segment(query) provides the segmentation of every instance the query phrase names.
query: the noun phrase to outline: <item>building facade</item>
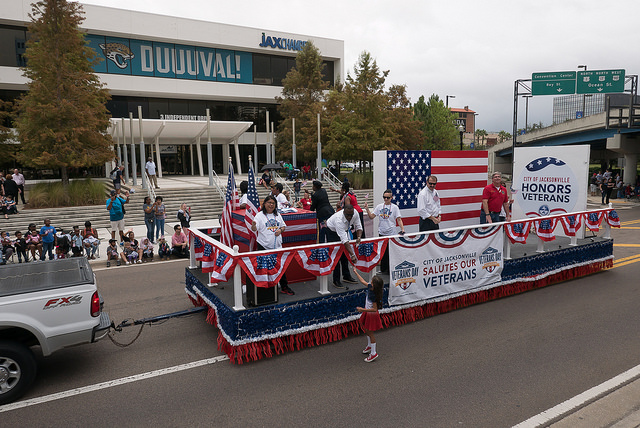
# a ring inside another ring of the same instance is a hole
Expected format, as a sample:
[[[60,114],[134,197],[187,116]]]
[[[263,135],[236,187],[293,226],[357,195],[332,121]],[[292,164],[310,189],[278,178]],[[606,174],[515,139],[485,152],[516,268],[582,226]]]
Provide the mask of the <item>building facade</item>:
[[[266,131],[271,122],[276,126],[279,120],[275,97],[282,93],[282,80],[294,65],[296,54],[311,39],[323,57],[325,79],[333,84],[336,76],[344,75],[344,41],[276,31],[260,28],[251,28],[84,4],[85,20],[82,25],[88,43],[102,59],[94,69],[113,96],[107,107],[114,119],[137,117],[141,106],[142,118],[169,121],[205,121],[207,109],[212,121],[231,121],[252,122],[254,127],[231,142],[214,141],[212,165],[217,172],[225,172],[226,153],[235,158],[237,152],[246,169],[248,156],[254,154],[254,145],[257,141],[259,163],[267,162],[266,144],[271,137]],[[0,11],[0,99],[13,100],[28,88],[19,66],[25,66],[25,52],[31,0],[6,1]],[[198,169],[193,166],[196,138],[189,134],[182,138],[172,135],[171,141],[159,140],[159,153],[152,153],[154,145],[148,145],[149,154],[162,156],[166,174],[198,174]],[[225,144],[235,143],[240,150],[230,150]],[[207,156],[201,156],[207,171]]]

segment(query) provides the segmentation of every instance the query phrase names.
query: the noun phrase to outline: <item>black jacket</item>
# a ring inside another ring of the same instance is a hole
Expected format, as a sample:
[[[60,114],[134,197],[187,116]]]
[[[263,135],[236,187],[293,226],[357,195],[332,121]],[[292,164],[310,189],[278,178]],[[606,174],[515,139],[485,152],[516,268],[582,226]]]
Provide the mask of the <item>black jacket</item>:
[[[325,220],[335,213],[335,211],[330,202],[327,193],[325,189],[321,188],[312,194],[311,199],[311,210],[316,211],[317,219],[321,221]]]

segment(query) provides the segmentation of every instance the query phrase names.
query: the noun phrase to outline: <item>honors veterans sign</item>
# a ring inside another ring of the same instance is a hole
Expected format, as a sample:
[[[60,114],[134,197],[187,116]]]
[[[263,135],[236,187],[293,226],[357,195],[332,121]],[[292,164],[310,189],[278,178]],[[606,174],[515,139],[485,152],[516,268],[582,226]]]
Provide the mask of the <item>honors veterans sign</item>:
[[[512,197],[515,202],[513,206],[513,219],[533,218],[584,210],[586,209],[586,201],[588,166],[590,147],[586,145],[575,146],[537,147],[517,148],[514,167],[514,181],[512,187]]]
[[[500,282],[503,265],[502,253],[504,238],[500,225],[481,228],[477,228],[393,238],[389,240],[390,250],[390,276],[389,305],[403,304],[445,296],[452,296],[495,284]]]

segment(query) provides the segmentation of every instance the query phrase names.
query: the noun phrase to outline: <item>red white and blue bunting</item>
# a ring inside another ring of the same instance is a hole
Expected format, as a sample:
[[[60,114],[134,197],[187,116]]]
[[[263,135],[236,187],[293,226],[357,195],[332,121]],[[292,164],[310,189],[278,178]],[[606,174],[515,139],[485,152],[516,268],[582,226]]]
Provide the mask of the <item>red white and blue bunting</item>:
[[[507,223],[505,226],[506,235],[512,244],[518,243],[525,244],[531,228],[531,221],[523,221],[516,223]]]
[[[296,259],[298,260],[303,269],[316,276],[322,276],[332,273],[344,250],[342,244],[327,247],[298,250],[295,254]]]
[[[359,245],[354,244],[355,252],[357,259],[355,266],[361,271],[368,272],[374,269],[378,264],[387,247],[387,239],[381,239],[374,241],[370,241],[364,242]]]

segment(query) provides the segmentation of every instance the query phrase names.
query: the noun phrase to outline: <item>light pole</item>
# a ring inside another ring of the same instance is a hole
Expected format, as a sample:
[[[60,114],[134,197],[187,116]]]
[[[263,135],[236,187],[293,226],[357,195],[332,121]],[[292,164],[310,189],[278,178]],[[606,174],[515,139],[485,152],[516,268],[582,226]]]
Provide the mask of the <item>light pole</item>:
[[[461,124],[460,126],[459,124],[458,129],[460,137],[460,149],[462,152],[463,148],[463,134],[465,129],[464,128]]]
[[[582,116],[583,118],[586,117],[585,110],[586,98],[585,94],[583,94],[582,111]],[[577,68],[582,68],[585,72],[587,69],[587,65],[578,65]]]
[[[528,132],[528,104],[529,98],[531,98],[534,96],[530,95],[524,95],[525,100],[526,100],[525,119],[525,133]]]
[[[448,104],[449,98],[455,98],[455,95],[446,95],[446,105],[447,109],[449,106],[449,102]]]
[[[473,133],[474,149],[477,150],[477,145],[478,145],[476,141],[476,127],[477,129],[476,122],[476,118],[479,114],[478,113],[474,113],[473,124],[474,128]]]

